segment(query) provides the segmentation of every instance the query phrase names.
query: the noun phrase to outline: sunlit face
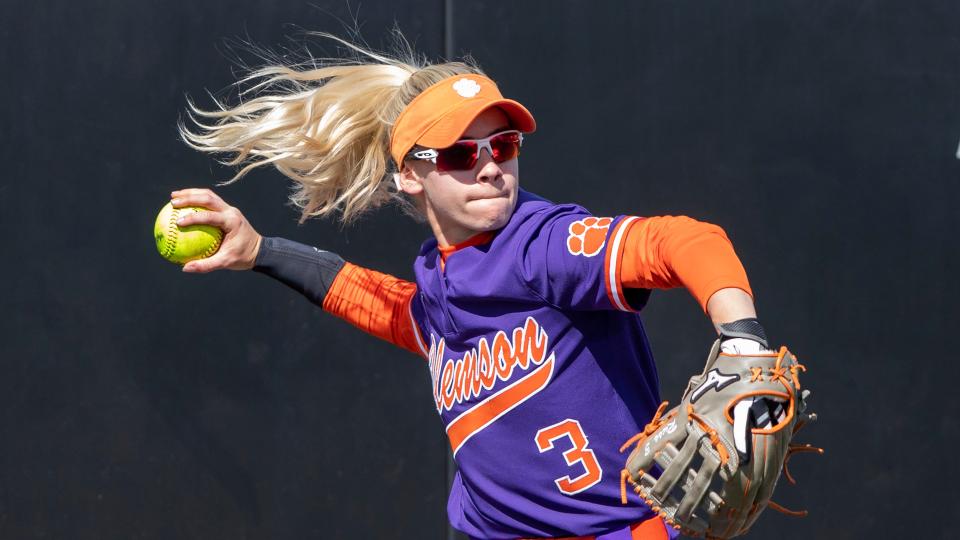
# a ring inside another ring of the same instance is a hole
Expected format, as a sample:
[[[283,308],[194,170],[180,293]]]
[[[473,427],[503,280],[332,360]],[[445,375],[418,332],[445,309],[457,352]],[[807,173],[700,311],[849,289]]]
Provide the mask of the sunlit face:
[[[437,171],[436,165],[428,161],[406,160],[400,176],[402,190],[414,197],[425,215],[440,245],[452,245],[463,241],[481,232],[496,230],[506,225],[515,207],[518,193],[518,162],[516,158],[499,164],[494,162],[488,151],[483,149],[473,169],[458,171]],[[511,129],[507,115],[497,108],[491,108],[479,115],[462,134],[462,139],[480,139],[500,131]]]

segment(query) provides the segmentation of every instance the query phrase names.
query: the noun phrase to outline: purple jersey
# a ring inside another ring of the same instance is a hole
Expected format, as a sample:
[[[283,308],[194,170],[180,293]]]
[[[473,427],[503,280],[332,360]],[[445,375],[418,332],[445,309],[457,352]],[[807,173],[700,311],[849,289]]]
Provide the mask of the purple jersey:
[[[521,189],[513,216],[488,242],[462,248],[448,256],[443,266],[435,238],[425,242],[414,265],[418,290],[410,309],[428,352],[434,401],[446,429],[458,468],[448,502],[448,514],[453,527],[475,537],[498,539],[601,534],[650,517],[652,513],[631,491],[628,504],[620,504],[620,474],[625,458],[618,447],[645,426],[660,403],[657,374],[641,321],[635,312],[645,304],[649,290],[624,290],[617,280],[622,238],[639,217],[596,218],[579,205],[552,203]]]

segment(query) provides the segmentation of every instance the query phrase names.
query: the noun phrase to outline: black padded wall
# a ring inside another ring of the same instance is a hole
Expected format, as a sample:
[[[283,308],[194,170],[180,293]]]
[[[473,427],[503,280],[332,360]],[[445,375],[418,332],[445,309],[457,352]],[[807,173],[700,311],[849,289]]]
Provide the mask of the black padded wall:
[[[5,84],[0,85],[0,226],[7,234],[3,252],[0,337],[0,538],[446,538],[446,442],[431,403],[428,372],[418,358],[368,338],[262,275],[244,272],[184,275],[156,255],[151,238],[153,219],[173,188],[212,185],[233,173],[178,141],[175,124],[189,96],[207,107],[236,79],[223,38],[242,38],[277,49],[303,29],[342,32],[354,15],[370,45],[381,46],[394,22],[431,58],[469,51],[509,96],[529,105],[540,129],[526,141],[520,167],[523,186],[556,201],[578,201],[598,214],[687,215],[724,226],[748,270],[761,319],[775,342],[788,344],[806,364],[820,422],[806,430],[806,440],[828,448],[824,458],[797,456],[792,467],[800,486],[781,485],[775,501],[812,511],[806,520],[765,513],[750,538],[847,538],[952,537],[945,518],[960,510],[949,486],[959,478],[949,452],[959,443],[953,382],[959,375],[948,344],[956,318],[960,118],[960,9],[953,2],[644,2],[417,0],[366,3],[124,2],[71,3],[48,1],[6,3],[0,49]],[[389,208],[345,230],[324,221],[298,226],[284,177],[263,170],[218,191],[265,235],[283,236],[341,253],[346,259],[409,279],[413,254],[430,231]],[[687,377],[701,367],[713,330],[687,292],[656,291],[643,315],[657,358],[665,398],[677,397]],[[324,41],[310,40],[313,55],[324,54]]]
[[[957,320],[958,219],[960,118],[960,10],[955,3],[835,2],[526,2],[510,5],[470,0],[457,3],[456,45],[474,54],[510,94],[531,106],[540,127],[524,147],[521,182],[551,199],[579,201],[598,214],[688,215],[724,226],[750,275],[759,314],[773,342],[787,344],[810,369],[807,377],[821,421],[805,430],[805,440],[827,448],[825,457],[800,456],[791,461],[798,487],[782,482],[774,499],[789,507],[810,509],[808,519],[792,519],[770,511],[759,520],[753,538],[901,538],[916,534],[939,538],[953,537],[946,525],[918,526],[916,516],[948,516],[958,510],[949,485],[959,477],[949,453],[958,440],[953,383],[960,374],[948,344]],[[701,369],[712,328],[689,293],[655,291],[644,317],[658,363],[664,399],[677,398],[691,372]]]
[[[151,240],[154,217],[174,188],[210,187],[234,173],[179,142],[175,125],[190,95],[201,107],[213,106],[205,91],[228,97],[235,73],[224,38],[239,38],[280,49],[299,29],[341,31],[352,15],[344,2],[317,7],[305,2],[23,2],[5,9],[2,149],[5,171],[0,182],[0,221],[13,240],[4,253],[0,352],[5,368],[0,381],[0,538],[280,539],[323,538],[438,538],[446,534],[445,439],[430,400],[429,377],[420,359],[364,336],[278,283],[250,271],[187,276],[158,256]],[[287,237],[340,252],[353,261],[411,278],[410,260],[426,232],[397,212],[386,211],[357,227],[342,231],[332,223],[295,224],[298,214],[286,204],[289,185],[276,172],[256,173],[217,192],[242,211],[262,234]],[[395,20],[426,55],[441,53],[443,16],[430,1],[401,1],[363,7],[362,30],[373,46],[381,46]],[[233,51],[251,63],[259,60],[234,46]],[[327,55],[339,52],[325,43]]]

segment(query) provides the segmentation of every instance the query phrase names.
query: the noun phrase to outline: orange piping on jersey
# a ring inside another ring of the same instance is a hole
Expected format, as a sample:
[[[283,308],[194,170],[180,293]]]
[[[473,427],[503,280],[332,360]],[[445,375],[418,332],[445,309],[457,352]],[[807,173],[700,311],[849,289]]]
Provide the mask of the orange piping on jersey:
[[[413,314],[412,307],[412,302],[416,295],[414,291],[407,302],[407,313],[409,317],[409,323],[414,331],[413,333],[420,352],[425,358],[430,357],[426,343]]]
[[[619,221],[609,235],[604,264],[604,279],[608,298],[611,304],[619,310],[631,312],[636,311],[629,305],[623,292],[621,264],[624,260],[625,249],[629,230],[642,219],[632,216]]]
[[[349,263],[346,263],[335,278],[323,302],[323,309],[368,333],[426,358],[426,348],[412,315],[411,302],[417,290],[416,284],[385,274]]]
[[[467,247],[488,243],[495,236],[495,232],[491,231],[485,231],[477,234],[459,243],[446,246],[438,246],[440,257],[441,270],[445,269],[445,263],[447,258],[454,253]]]
[[[685,216],[656,216],[642,219],[627,232],[627,236],[623,243],[622,263],[617,276],[623,287],[631,288],[664,289],[685,286],[700,304],[706,314],[707,302],[712,294],[723,288],[739,288],[753,295],[744,269],[723,229],[715,225],[698,221]]]

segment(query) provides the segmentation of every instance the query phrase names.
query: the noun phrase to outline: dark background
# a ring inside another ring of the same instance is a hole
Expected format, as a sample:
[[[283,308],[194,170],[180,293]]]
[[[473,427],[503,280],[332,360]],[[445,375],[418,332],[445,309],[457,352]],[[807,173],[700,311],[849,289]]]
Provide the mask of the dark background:
[[[796,520],[768,511],[749,538],[951,538],[950,517],[958,514],[956,359],[947,342],[957,321],[958,143],[960,139],[960,4],[953,2],[664,1],[660,2],[390,0],[348,6],[341,2],[4,1],[0,32],[0,227],[5,232],[0,269],[0,538],[277,539],[324,538],[446,538],[446,441],[431,402],[427,369],[416,357],[368,338],[279,284],[249,271],[187,276],[155,254],[152,220],[173,188],[211,186],[234,173],[180,143],[174,126],[188,95],[207,108],[235,79],[225,38],[241,38],[275,48],[303,45],[286,39],[303,29],[339,32],[355,17],[370,46],[381,47],[394,21],[429,58],[471,52],[510,97],[529,105],[540,126],[524,147],[522,185],[554,201],[577,201],[598,214],[688,215],[724,226],[749,272],[761,318],[775,342],[788,344],[810,369],[807,378],[820,419],[803,437],[828,449],[824,458],[798,457],[792,463],[800,486],[781,485],[774,499],[790,507],[809,508],[811,517]],[[328,221],[296,225],[297,212],[286,203],[290,182],[274,171],[260,171],[218,192],[266,235],[287,237],[341,253],[346,259],[409,279],[414,252],[430,231],[388,208],[345,230]],[[659,363],[664,397],[676,398],[689,374],[700,369],[712,336],[710,323],[687,292],[656,292],[643,316]],[[310,41],[314,55],[337,53],[328,43]]]

